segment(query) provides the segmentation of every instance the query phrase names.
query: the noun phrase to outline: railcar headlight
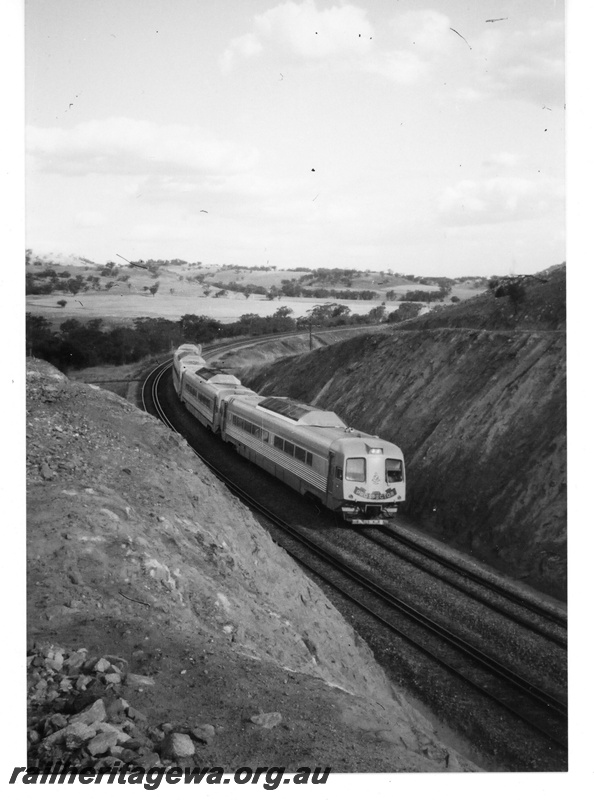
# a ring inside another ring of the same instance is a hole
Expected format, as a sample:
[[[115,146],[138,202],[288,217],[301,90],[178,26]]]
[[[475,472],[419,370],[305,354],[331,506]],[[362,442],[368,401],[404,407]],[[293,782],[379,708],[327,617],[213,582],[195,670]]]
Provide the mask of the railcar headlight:
[[[368,451],[371,454],[383,454],[383,448],[369,448]]]

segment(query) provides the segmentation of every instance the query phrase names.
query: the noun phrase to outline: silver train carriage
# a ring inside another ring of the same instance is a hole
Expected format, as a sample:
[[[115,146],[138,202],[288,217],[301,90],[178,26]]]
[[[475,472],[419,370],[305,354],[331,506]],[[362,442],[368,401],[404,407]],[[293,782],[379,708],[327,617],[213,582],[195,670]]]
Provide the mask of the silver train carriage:
[[[202,356],[202,346],[187,343],[179,346],[174,354],[172,367],[173,383],[178,396],[180,396],[182,375],[186,369],[191,369],[195,370],[202,366],[206,366],[207,363]]]
[[[206,366],[200,366],[196,369],[187,368],[182,372],[178,392],[181,401],[200,423],[215,432],[219,431],[221,424],[221,404],[223,399],[231,396],[244,395],[254,396],[255,392],[243,386],[235,376],[218,371]]]
[[[280,397],[262,397],[253,393],[240,395],[232,393],[220,398],[219,415],[220,432],[223,440],[232,442],[241,454],[304,495],[312,495],[351,524],[382,524],[396,514],[399,504],[405,500],[405,469],[402,450],[396,445],[348,427],[335,413]]]

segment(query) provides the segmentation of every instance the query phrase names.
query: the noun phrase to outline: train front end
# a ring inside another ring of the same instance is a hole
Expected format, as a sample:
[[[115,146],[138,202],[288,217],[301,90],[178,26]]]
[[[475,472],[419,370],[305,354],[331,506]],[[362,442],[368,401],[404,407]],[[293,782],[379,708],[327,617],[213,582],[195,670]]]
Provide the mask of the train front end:
[[[357,438],[342,440],[333,457],[332,489],[336,510],[340,511],[344,520],[352,524],[383,524],[393,518],[406,497],[405,468],[403,454],[399,447],[391,443],[375,438]]]

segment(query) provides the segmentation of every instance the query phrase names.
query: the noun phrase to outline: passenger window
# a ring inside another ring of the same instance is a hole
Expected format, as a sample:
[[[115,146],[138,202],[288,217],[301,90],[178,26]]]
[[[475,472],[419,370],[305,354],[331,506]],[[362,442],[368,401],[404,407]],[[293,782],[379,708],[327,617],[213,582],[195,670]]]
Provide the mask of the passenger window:
[[[295,458],[303,462],[305,462],[305,450],[301,448],[296,446],[295,449]]]
[[[294,444],[291,443],[287,441],[285,441],[284,448],[284,450],[288,455],[293,456],[295,447]]]
[[[346,469],[345,476],[346,480],[365,482],[366,478],[366,471],[365,458],[350,458],[346,460]]]
[[[402,461],[398,459],[386,459],[386,483],[394,483],[401,482],[403,479]]]
[[[311,466],[312,464],[312,460],[313,458],[311,453],[307,452],[306,453],[306,464]]]
[[[283,449],[284,441],[281,437],[275,436],[274,441],[274,446],[277,448],[281,450]]]
[[[336,467],[335,470],[335,475],[338,480],[342,480],[343,478],[343,469],[339,467]]]
[[[269,440],[269,432],[265,430],[263,430],[262,433],[262,438],[263,442],[268,442]]]

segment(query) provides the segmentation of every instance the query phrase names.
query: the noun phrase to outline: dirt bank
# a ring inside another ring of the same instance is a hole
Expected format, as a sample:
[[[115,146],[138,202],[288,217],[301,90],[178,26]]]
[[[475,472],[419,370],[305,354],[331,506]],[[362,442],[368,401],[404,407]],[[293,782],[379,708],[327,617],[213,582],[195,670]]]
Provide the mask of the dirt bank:
[[[333,410],[351,425],[396,442],[403,448],[407,460],[408,496],[405,511],[443,537],[542,589],[563,598],[566,588],[566,526],[565,333],[561,331],[439,329],[372,332],[268,367],[243,369],[242,379],[263,394],[291,396]]]
[[[28,640],[56,645],[34,653],[86,648],[90,657],[105,656],[110,664],[125,660],[131,672],[153,679],[141,684],[122,681],[116,692],[147,718],[150,726],[170,724],[175,731],[210,725],[215,733],[195,757],[196,763],[218,765],[230,770],[242,765],[279,764],[292,771],[303,765],[329,765],[337,772],[427,771],[473,769],[467,762],[439,741],[428,723],[395,693],[367,647],[319,590],[274,543],[249,512],[203,467],[179,436],[113,393],[70,381],[46,363],[28,360],[27,457],[28,513]],[[271,730],[257,728],[252,717],[272,712],[283,720]],[[54,695],[45,678],[37,700],[30,696],[31,712]]]

